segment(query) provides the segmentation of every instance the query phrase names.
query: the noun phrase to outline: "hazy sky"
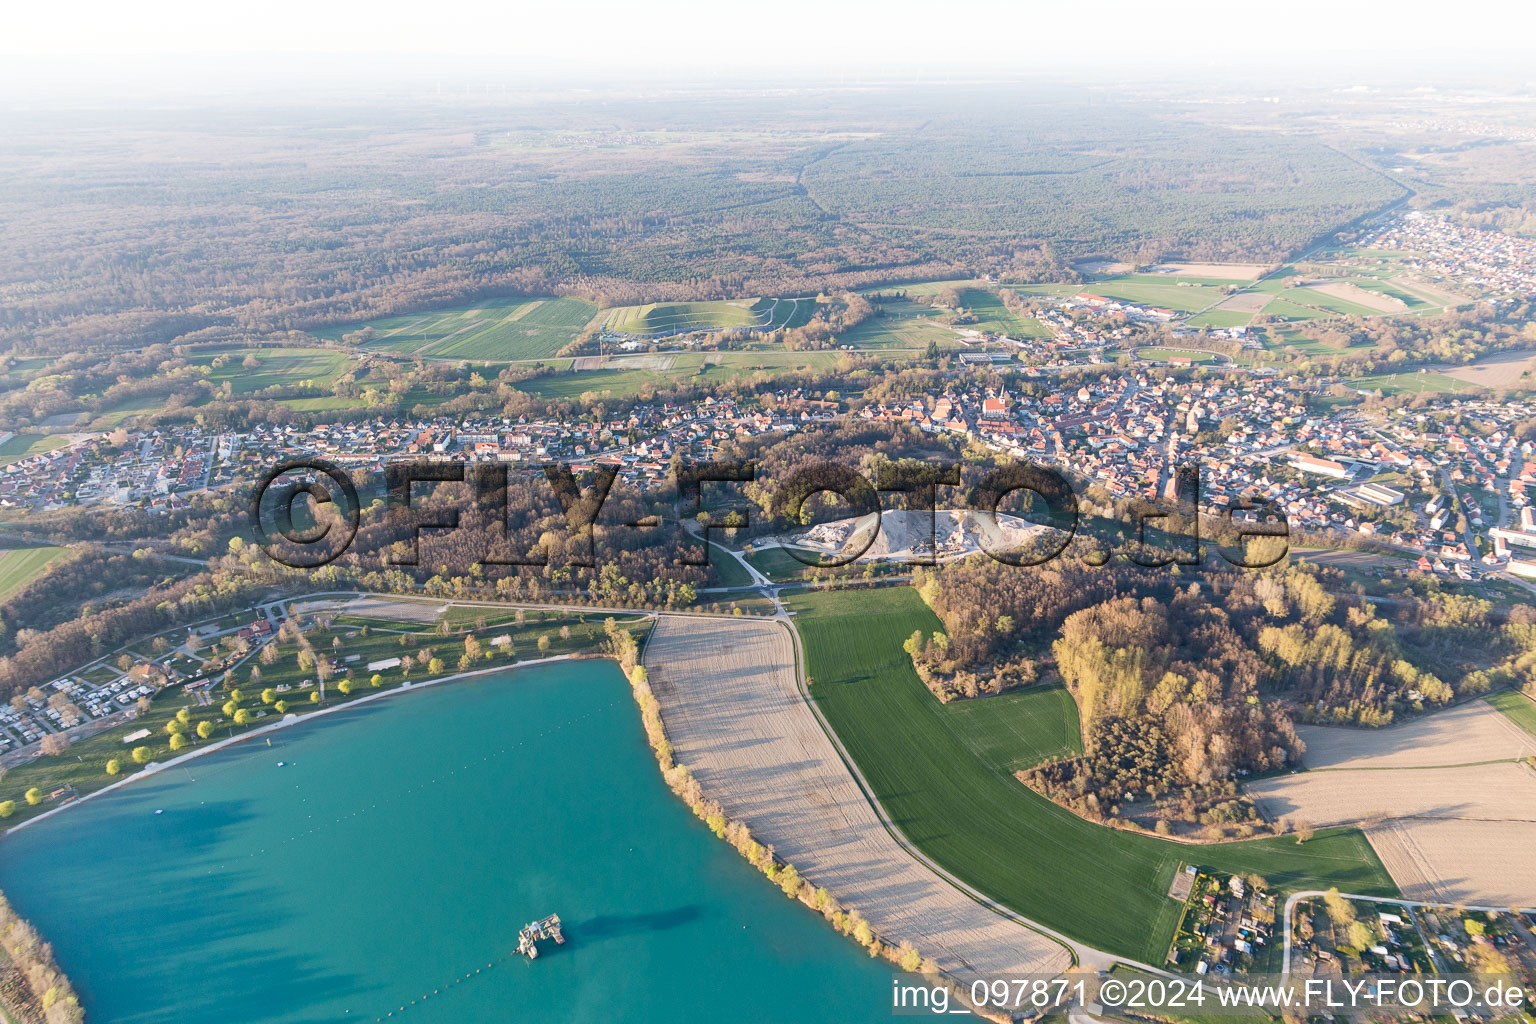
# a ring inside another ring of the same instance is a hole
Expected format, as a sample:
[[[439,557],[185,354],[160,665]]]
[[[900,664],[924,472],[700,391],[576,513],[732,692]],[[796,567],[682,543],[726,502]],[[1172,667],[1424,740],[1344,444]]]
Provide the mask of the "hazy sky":
[[[464,67],[518,73],[550,69],[576,76],[648,72],[680,76],[733,72],[745,75],[807,71],[829,76],[873,67],[901,73],[931,69],[1023,72],[1064,68],[1194,70],[1204,66],[1282,65],[1293,58],[1345,66],[1389,67],[1426,76],[1485,60],[1505,67],[1532,66],[1536,73],[1536,1],[1298,0],[1282,3],[1195,0],[1092,0],[1078,3],[993,0],[857,3],[815,0],[752,4],[690,0],[554,0],[548,3],[481,3],[470,0],[371,0],[367,3],[282,0],[257,4],[212,3],[207,0],[86,0],[75,3],[14,3],[0,19],[0,53],[12,74],[74,79],[167,73],[164,55],[181,56],[187,66],[218,67],[220,55],[234,55],[227,68],[323,69],[323,55],[409,75]]]

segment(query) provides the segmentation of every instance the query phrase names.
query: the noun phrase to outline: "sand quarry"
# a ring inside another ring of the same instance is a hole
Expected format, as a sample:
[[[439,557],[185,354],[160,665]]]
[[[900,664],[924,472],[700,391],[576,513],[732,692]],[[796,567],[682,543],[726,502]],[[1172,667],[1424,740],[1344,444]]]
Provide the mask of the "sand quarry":
[[[922,953],[963,978],[1058,973],[1070,965],[1066,947],[978,903],[903,848],[889,834],[798,690],[793,643],[786,625],[771,621],[661,617],[645,646],[644,660],[678,764],[687,764],[707,793],[811,881],[860,911],[888,941],[911,940]]]
[[[939,561],[956,560],[984,549],[998,551],[1019,548],[1047,529],[1010,514],[999,513],[995,516],[966,510],[939,510],[932,516],[923,510],[896,510],[820,524],[782,540],[785,544],[843,558],[867,546],[857,560],[927,560],[936,554]]]
[[[1482,905],[1536,905],[1536,770],[1519,759],[1536,755],[1536,740],[1487,703],[1478,701],[1399,726],[1377,730],[1312,726],[1297,727],[1308,748],[1304,760],[1307,771],[1260,780],[1246,789],[1270,819],[1294,817],[1316,826],[1359,823],[1406,898]]]

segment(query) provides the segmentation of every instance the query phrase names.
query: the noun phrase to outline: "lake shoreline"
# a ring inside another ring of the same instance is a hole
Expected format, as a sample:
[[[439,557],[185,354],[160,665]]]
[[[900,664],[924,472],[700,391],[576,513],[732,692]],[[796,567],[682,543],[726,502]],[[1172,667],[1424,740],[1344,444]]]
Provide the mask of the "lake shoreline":
[[[414,683],[410,681],[339,704],[303,715],[286,715],[277,721],[196,749],[163,762],[152,762],[133,775],[70,801],[0,832],[0,841],[29,827],[138,781],[184,765],[198,758],[329,715],[407,692],[413,692],[441,684],[489,674],[576,660],[603,660],[607,655],[562,654],[538,659],[520,660],[510,664],[455,673]]]
[[[513,1001],[562,1018],[578,992],[590,1012],[571,1019],[712,1021],[723,998],[744,993],[766,1019],[845,1024],[888,1017],[888,972],[740,869],[739,857],[702,829],[657,775],[625,681],[606,658],[579,658],[443,687],[417,702],[388,702],[312,730],[282,734],[280,749],[247,748],[124,794],[5,845],[3,886],[15,889],[23,912],[52,943],[97,1024],[174,1016],[188,1024],[277,1024],[301,1014],[315,1020],[372,1019],[428,1001],[432,1019],[487,1019]],[[552,911],[567,923],[567,944],[530,968],[511,951],[517,923]],[[809,986],[854,994],[852,1007],[806,1016],[789,991]],[[178,910],[148,929],[134,926],[162,907],[165,886],[179,893]],[[358,849],[382,849],[401,842],[400,856],[355,859]],[[191,991],[175,984],[190,969],[213,981]],[[99,884],[104,873],[136,882],[125,891]],[[714,955],[719,969],[703,979],[692,966]],[[255,997],[226,1005],[236,982]],[[422,933],[438,936],[425,956],[419,948]]]

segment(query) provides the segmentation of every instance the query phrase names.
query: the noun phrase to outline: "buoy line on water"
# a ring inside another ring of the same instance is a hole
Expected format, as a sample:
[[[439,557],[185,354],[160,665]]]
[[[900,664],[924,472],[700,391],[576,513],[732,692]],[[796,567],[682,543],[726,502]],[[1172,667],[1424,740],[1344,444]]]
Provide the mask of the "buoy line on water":
[[[486,964],[484,968],[477,967],[473,971],[440,986],[414,1000],[400,1006],[396,1010],[387,1012],[375,1018],[376,1024],[402,1014],[408,1009],[416,1006],[435,996],[448,994],[452,987],[459,985],[492,968],[497,964],[511,959],[513,954],[508,953],[498,957]]]
[[[291,843],[308,837],[332,824],[340,824],[360,816],[370,810],[377,809],[378,805],[374,803],[338,817],[332,822],[314,826],[301,833],[296,833],[284,839],[283,844]],[[538,733],[534,739],[541,738],[590,718],[595,711],[589,711]],[[406,796],[446,780],[434,778],[426,782],[418,783],[399,792],[397,796]],[[516,750],[526,744],[528,740],[519,741],[509,748],[502,748],[482,757],[482,763]],[[459,770],[468,770],[472,765],[467,763],[456,769],[450,769],[447,775],[452,776]],[[251,858],[267,853],[264,847],[247,855]],[[616,698],[607,707],[613,707],[625,702]]]

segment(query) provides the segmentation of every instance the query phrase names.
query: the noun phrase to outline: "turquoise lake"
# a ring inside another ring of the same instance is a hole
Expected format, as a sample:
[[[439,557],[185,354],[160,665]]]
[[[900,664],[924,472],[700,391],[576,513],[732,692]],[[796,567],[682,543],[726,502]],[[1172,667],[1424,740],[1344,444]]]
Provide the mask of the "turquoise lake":
[[[209,756],[82,805],[0,842],[0,887],[53,945],[93,1024],[246,1024],[391,1020],[414,1024],[476,1024],[495,1021],[794,1022],[889,1020],[891,971],[781,894],[703,827],[664,786],[644,738],[626,681],[609,662],[577,662],[530,668],[408,693],[327,716]],[[569,941],[530,962],[512,953],[522,924],[551,913],[561,915]]]

